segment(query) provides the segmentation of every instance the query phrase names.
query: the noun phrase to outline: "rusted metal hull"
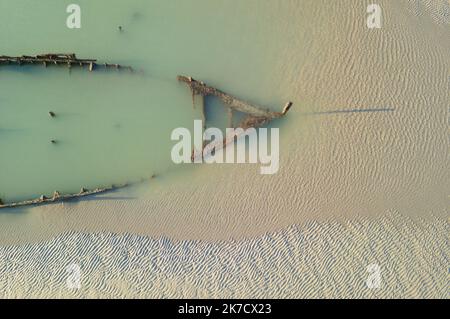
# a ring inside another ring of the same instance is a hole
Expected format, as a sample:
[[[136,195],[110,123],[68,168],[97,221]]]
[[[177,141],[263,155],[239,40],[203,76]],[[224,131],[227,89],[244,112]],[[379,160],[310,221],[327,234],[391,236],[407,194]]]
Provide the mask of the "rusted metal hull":
[[[275,119],[280,118],[285,116],[292,106],[292,102],[287,102],[281,112],[276,112],[270,111],[264,108],[239,99],[231,95],[213,87],[206,85],[203,81],[198,81],[188,76],[179,75],[176,80],[187,84],[191,91],[193,102],[195,101],[195,96],[197,95],[203,98],[207,96],[213,96],[220,99],[228,110],[229,122],[230,128],[233,127],[232,122],[233,110],[247,114],[247,115],[235,128],[242,128],[243,130],[240,135],[245,134],[246,129],[260,127]],[[239,134],[225,137],[222,142],[217,143],[212,147],[218,150],[225,147],[235,141],[239,136]],[[199,158],[203,158],[203,150],[197,150],[193,149],[191,158],[192,162]],[[203,104],[202,107],[202,117],[205,122],[205,116],[203,112]]]
[[[36,65],[41,65],[45,67],[54,65],[55,66],[61,66],[70,68],[75,67],[87,68],[89,71],[93,71],[98,67],[102,67],[106,69],[124,69],[133,72],[133,68],[129,66],[125,66],[118,64],[102,63],[98,63],[96,59],[78,59],[74,53],[47,53],[34,56],[23,55],[21,56],[10,56],[0,55],[0,66],[5,66],[9,65],[13,66]],[[4,203],[0,198],[0,209],[12,208],[28,206],[35,206],[72,200],[79,199],[108,192],[128,186],[130,184],[124,184],[103,188],[97,188],[93,190],[87,190],[83,188],[79,193],[62,195],[56,191],[50,199],[42,195],[41,198],[11,203]],[[54,116],[54,112],[49,112],[50,116]]]

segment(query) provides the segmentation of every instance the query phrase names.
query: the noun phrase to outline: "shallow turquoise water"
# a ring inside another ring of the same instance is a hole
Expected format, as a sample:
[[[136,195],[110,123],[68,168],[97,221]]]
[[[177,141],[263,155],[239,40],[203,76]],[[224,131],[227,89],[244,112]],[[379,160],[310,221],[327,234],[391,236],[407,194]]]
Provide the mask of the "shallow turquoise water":
[[[82,187],[95,187],[136,180],[172,169],[170,132],[177,127],[191,127],[198,114],[193,110],[189,90],[175,80],[177,74],[191,75],[246,99],[277,108],[285,101],[276,90],[268,90],[278,78],[272,76],[287,35],[283,38],[267,21],[283,15],[278,11],[289,10],[289,6],[274,5],[272,1],[238,1],[220,0],[178,1],[142,0],[122,1],[116,0],[76,1],[81,7],[81,29],[67,29],[65,22],[67,17],[66,6],[74,1],[44,0],[40,1],[24,0],[12,1],[0,0],[0,36],[1,46],[0,55],[30,55],[49,52],[74,52],[81,58],[96,58],[101,61],[131,65],[144,73],[130,74],[126,72],[90,72],[78,69],[31,67],[0,67],[0,197],[5,201],[26,199],[58,190],[62,192],[76,192]],[[48,111],[56,112],[56,118],[49,118]],[[56,145],[49,143],[53,139],[58,140]],[[118,25],[123,26],[123,32],[119,32]]]

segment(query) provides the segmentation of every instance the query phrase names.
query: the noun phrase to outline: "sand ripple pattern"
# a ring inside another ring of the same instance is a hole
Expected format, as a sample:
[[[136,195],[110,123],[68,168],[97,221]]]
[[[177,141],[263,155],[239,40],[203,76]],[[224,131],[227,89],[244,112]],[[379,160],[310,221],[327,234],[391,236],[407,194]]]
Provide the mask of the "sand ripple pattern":
[[[236,241],[209,242],[205,241],[173,241],[166,237],[152,238],[136,235],[104,233],[91,234],[71,232],[42,243],[8,246],[0,249],[0,297],[83,297],[115,298],[168,297],[258,297],[311,297],[315,298],[352,297],[370,298],[379,297],[429,297],[448,298],[449,230],[448,218],[436,217],[429,219],[415,219],[392,213],[382,219],[374,220],[364,219],[351,222],[309,222],[301,226],[292,226],[283,230],[255,238]],[[66,267],[74,262],[81,267],[81,290],[69,290],[66,284],[67,276]],[[380,289],[367,289],[367,265],[377,263],[381,266],[382,285]]]

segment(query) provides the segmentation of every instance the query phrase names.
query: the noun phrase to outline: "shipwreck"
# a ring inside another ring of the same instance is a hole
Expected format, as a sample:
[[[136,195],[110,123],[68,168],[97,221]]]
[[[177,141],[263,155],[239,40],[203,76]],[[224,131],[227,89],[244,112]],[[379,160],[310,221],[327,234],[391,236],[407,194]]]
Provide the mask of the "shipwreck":
[[[45,67],[53,65],[56,66],[64,66],[70,69],[73,67],[86,67],[89,71],[93,71],[100,66],[107,69],[125,69],[133,72],[133,68],[129,66],[125,66],[118,64],[104,63],[100,63],[95,59],[81,59],[76,57],[76,54],[72,53],[47,53],[34,56],[29,56],[25,55],[19,56],[10,56],[0,55],[0,65],[14,65],[18,66],[31,65],[41,65]]]
[[[243,129],[260,127],[275,119],[284,117],[292,106],[292,102],[287,102],[281,112],[275,112],[239,99],[214,87],[206,85],[204,82],[195,80],[192,77],[179,75],[177,80],[188,85],[192,94],[193,103],[195,103],[195,97],[198,96],[202,99],[202,114],[205,124],[204,103],[205,96],[213,96],[219,98],[227,109],[229,122],[230,127],[239,127]],[[27,65],[41,65],[45,67],[50,65],[71,67],[79,67],[86,68],[90,71],[94,71],[97,67],[101,66],[107,69],[126,69],[133,72],[133,68],[129,66],[123,66],[118,64],[102,63],[98,63],[96,59],[78,59],[74,53],[66,54],[57,54],[50,53],[33,56],[28,56],[24,55],[19,57],[0,56],[0,66],[5,65],[14,65],[18,66]],[[85,188],[81,188],[80,192],[71,194],[65,194],[55,191],[50,198],[42,194],[39,198],[16,202],[5,202],[0,197],[0,209],[42,205],[80,199],[85,197],[98,195],[120,189],[133,184],[132,182],[123,184],[89,190]],[[233,124],[233,112],[240,112],[246,114],[246,117],[235,126]],[[220,147],[225,147],[228,143],[232,142],[231,137],[226,137]],[[48,112],[52,118],[56,115],[52,112]],[[156,176],[152,174],[151,179]],[[193,157],[196,155],[193,150]]]
[[[81,188],[80,192],[75,194],[62,194],[56,190],[51,197],[47,197],[43,195],[36,199],[21,201],[22,202],[3,203],[0,198],[0,208],[13,208],[27,206],[36,206],[45,204],[61,202],[78,199],[84,197],[96,195],[120,189],[128,186],[128,184],[116,185],[118,186],[113,185],[109,187],[103,188],[97,188],[93,190],[89,190],[84,188]]]

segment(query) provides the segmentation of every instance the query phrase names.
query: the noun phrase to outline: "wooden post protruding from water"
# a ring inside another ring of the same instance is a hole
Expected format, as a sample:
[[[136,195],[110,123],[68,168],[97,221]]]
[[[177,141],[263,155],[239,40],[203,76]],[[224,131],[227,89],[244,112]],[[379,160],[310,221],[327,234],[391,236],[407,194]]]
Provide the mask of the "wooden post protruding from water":
[[[263,117],[269,120],[282,117],[285,115],[292,105],[292,102],[288,102],[285,106],[283,112],[276,112],[270,111],[262,107],[254,105],[248,102],[246,102],[235,97],[216,88],[206,85],[203,81],[198,81],[190,77],[180,75],[177,77],[178,81],[186,83],[189,87],[193,95],[210,96],[214,96],[219,98],[226,106],[234,111],[237,111],[248,114],[255,117]]]
[[[49,64],[64,66],[67,66],[70,70],[73,66],[86,67],[92,72],[95,68],[97,64],[97,59],[80,59],[76,57],[76,54],[72,53],[48,53],[46,54],[40,54],[35,56],[31,56],[25,55],[12,57],[10,56],[0,55],[0,66],[4,64],[9,65],[18,65],[20,66],[25,65],[42,64],[45,68]],[[119,64],[114,64],[104,63],[105,68],[113,68],[117,69],[124,68],[131,71],[133,69],[129,66],[123,66]]]

